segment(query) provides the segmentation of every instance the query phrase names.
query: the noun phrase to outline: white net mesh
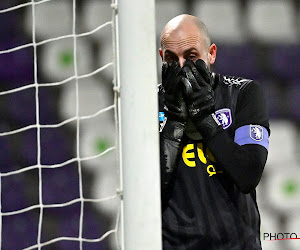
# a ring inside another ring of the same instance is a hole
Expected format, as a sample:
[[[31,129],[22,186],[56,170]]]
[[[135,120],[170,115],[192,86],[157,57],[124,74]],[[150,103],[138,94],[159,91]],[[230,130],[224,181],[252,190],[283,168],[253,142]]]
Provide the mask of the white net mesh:
[[[48,0],[36,1],[32,0],[20,4],[20,1],[3,1],[0,7],[0,21],[4,20],[2,30],[12,30],[13,34],[7,32],[5,38],[0,41],[0,63],[3,69],[0,91],[0,109],[3,117],[0,123],[0,146],[3,150],[0,154],[1,167],[0,171],[1,211],[0,215],[1,249],[119,249],[118,239],[120,208],[120,198],[117,192],[119,184],[117,125],[117,95],[114,91],[116,84],[114,69],[114,26],[115,10],[111,1]]]

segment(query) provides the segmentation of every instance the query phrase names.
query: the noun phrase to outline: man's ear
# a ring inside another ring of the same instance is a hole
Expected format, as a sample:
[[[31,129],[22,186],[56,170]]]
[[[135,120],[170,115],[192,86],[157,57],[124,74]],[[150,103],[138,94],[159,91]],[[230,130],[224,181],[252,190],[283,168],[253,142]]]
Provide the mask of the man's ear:
[[[214,64],[215,60],[216,60],[217,48],[216,44],[212,44],[209,48],[209,55],[208,53],[209,64]]]
[[[163,62],[163,55],[162,48],[160,48],[159,51],[159,53],[161,57],[161,58]]]

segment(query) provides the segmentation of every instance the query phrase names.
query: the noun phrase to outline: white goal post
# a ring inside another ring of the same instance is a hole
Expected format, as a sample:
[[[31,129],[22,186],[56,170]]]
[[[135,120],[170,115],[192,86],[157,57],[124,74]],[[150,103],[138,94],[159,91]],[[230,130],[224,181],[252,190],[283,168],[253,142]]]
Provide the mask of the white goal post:
[[[12,108],[3,114],[3,122],[0,129],[0,147],[7,148],[0,156],[3,165],[0,172],[0,249],[41,249],[45,247],[52,249],[89,249],[91,245],[95,248],[137,250],[162,250],[158,117],[157,78],[155,35],[155,0],[126,0],[84,1],[28,0],[21,4],[10,3],[9,7],[0,10],[0,18],[5,13],[11,15],[7,23],[19,16],[15,25],[25,24],[26,29],[17,35],[16,43],[8,41],[0,50],[1,62],[7,60],[16,73],[22,67],[28,76],[23,79],[25,72],[12,78],[9,70],[0,92],[1,103],[8,103]],[[13,63],[6,59],[10,56],[14,58]]]
[[[149,0],[144,1],[138,0],[120,0],[118,4],[118,13],[117,17],[119,40],[119,63],[120,118],[121,134],[120,138],[121,166],[123,178],[122,182],[123,196],[123,225],[122,229],[123,233],[123,243],[122,245],[124,249],[136,250],[146,249],[157,250],[161,249],[161,221],[160,188],[159,151],[158,122],[157,83],[157,76],[155,36],[155,0]]]

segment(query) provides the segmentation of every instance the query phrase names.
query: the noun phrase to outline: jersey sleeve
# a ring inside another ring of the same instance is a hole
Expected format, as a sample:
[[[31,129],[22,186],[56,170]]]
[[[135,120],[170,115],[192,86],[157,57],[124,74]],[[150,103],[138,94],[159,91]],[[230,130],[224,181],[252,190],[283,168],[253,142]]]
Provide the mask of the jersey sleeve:
[[[256,81],[252,81],[241,89],[237,102],[236,111],[236,129],[244,125],[255,124],[260,125],[264,127],[269,131],[269,127],[268,110],[265,96],[263,90],[262,86]]]
[[[217,133],[214,137],[207,141],[208,145],[218,164],[232,179],[236,186],[244,193],[249,193],[256,187],[260,180],[267,159],[268,151],[269,124],[268,115],[268,111],[265,98],[262,87],[256,81],[251,81],[242,86],[237,99],[235,112],[234,116],[235,120],[235,135],[234,140],[224,130]]]
[[[269,126],[268,109],[265,96],[263,90],[262,86],[256,81],[252,81],[241,89],[237,102],[235,118],[236,118],[236,125],[235,136],[234,141],[240,145],[257,144],[265,147],[268,151],[270,129]]]

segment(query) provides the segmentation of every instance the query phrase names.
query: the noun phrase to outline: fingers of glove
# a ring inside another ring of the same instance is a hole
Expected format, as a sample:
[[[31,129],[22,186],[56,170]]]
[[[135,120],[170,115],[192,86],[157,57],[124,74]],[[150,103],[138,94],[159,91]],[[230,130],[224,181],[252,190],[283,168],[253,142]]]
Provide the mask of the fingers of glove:
[[[199,85],[199,80],[196,79],[194,74],[193,74],[191,69],[187,66],[183,68],[183,70],[185,74],[186,78],[185,77],[182,81],[185,89],[185,96],[187,97],[189,97],[193,94],[191,93],[200,92],[201,90],[201,85],[205,85],[201,83]],[[204,81],[202,80],[201,80],[202,82]]]
[[[162,65],[162,76],[164,76],[165,75],[168,68],[168,63],[167,62],[163,62]]]
[[[211,85],[211,74],[208,67],[204,61],[200,59],[199,59],[195,62],[194,62],[191,60],[187,60],[185,63],[184,68],[190,68],[199,85],[203,86],[210,85]]]
[[[165,111],[168,117],[169,117],[171,113],[173,117],[177,116],[181,116],[182,111],[183,113],[182,107],[182,103],[181,103],[177,101],[178,102],[169,101],[165,99],[165,103],[164,101],[165,107],[164,105]]]
[[[200,87],[200,89],[196,91],[194,91],[194,95],[196,95],[200,98],[208,96],[210,96],[214,97],[214,93],[211,87],[212,86],[208,86],[204,87]]]
[[[205,105],[198,107],[200,106],[195,107],[191,105],[189,108],[189,112],[192,119],[195,120],[200,120],[207,116],[215,111],[214,106],[212,103],[206,103]]]
[[[194,82],[197,83],[199,84],[197,85],[204,86],[206,85],[205,78],[203,78],[196,67],[195,63],[191,60],[186,60],[184,65],[183,70],[186,74],[187,78],[191,81],[197,80]]]
[[[202,59],[198,59],[195,63],[195,65],[200,74],[207,75],[211,74],[210,73],[210,71],[207,65]]]
[[[171,74],[178,75],[180,73],[181,69],[180,65],[179,64],[177,61],[173,61],[170,65],[168,62],[163,62],[162,67],[162,76],[165,76]]]
[[[196,67],[198,71],[204,79],[206,83],[210,83],[211,81],[211,74],[209,69],[207,65],[202,59],[198,59],[195,63]]]
[[[170,102],[166,102],[165,100],[165,106],[167,107],[168,111],[172,111],[178,113],[178,114],[184,112],[183,107],[184,103],[182,102],[174,103]]]
[[[167,116],[167,117],[171,117],[174,119],[172,120],[181,121],[186,121],[188,116],[188,111],[185,103],[184,100],[182,91],[180,90],[174,95],[166,94],[164,97],[164,102],[166,109],[165,109]]]
[[[206,105],[199,108],[198,111],[199,114],[204,117],[214,112],[215,111],[214,107],[215,106],[210,104],[212,103],[207,103]]]
[[[193,93],[193,89],[192,85],[188,79],[184,77],[181,77],[182,87],[184,97],[189,98]]]
[[[171,63],[173,64],[169,64],[165,62],[164,61],[162,68],[162,83],[166,91],[167,92],[172,93],[176,93],[179,81],[180,81],[180,77],[179,75],[181,71],[181,68],[178,62],[175,61]]]
[[[214,101],[214,100],[212,96],[210,95],[200,95],[202,96],[192,98],[190,104],[194,105],[195,106],[199,106],[199,107],[211,102],[213,105]]]
[[[175,61],[173,61],[170,66],[172,72],[175,73],[176,76],[180,73],[181,69],[180,64],[179,66],[179,62]]]
[[[186,122],[185,121],[187,120],[188,114],[186,109],[184,109],[184,110],[178,107],[174,107],[174,108],[175,109],[171,108],[165,111],[166,114],[169,120],[170,119],[176,121]]]
[[[184,66],[183,69],[184,74],[185,72],[186,77],[189,81],[190,82],[193,89],[197,87],[198,83],[198,78],[197,80],[193,73],[190,67],[188,66]]]
[[[174,103],[178,104],[177,103],[179,104],[179,100],[178,100],[177,96],[172,94],[166,93],[164,96],[165,102],[168,103]]]
[[[185,101],[189,104],[196,103],[194,104],[199,104],[199,105],[205,101],[207,101],[213,99],[214,99],[214,95],[212,89],[208,89],[203,87],[199,91],[195,91],[191,94],[189,96],[185,96]]]
[[[173,113],[180,114],[181,112],[181,111],[180,107],[173,104],[166,104],[167,109],[166,112],[167,114],[172,112]]]
[[[173,76],[170,73],[170,65],[169,67],[168,63],[164,62],[162,66],[162,84],[165,90],[168,90],[170,87],[172,80]]]
[[[169,109],[171,108],[180,107],[181,103],[179,99],[175,96],[166,94],[164,97],[165,101],[164,99],[165,104],[168,108]]]

